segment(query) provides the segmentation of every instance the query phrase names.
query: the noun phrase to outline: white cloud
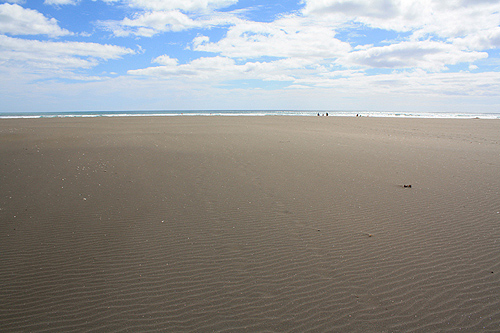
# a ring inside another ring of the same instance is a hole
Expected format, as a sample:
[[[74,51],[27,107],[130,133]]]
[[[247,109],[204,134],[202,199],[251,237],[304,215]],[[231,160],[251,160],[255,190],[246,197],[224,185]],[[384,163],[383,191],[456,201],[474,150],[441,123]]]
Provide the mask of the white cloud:
[[[96,66],[100,61],[104,61],[112,59],[117,59],[125,55],[135,53],[130,49],[112,45],[105,45],[94,43],[70,42],[53,42],[19,39],[0,35],[0,62],[3,67],[14,67],[23,68],[28,71],[48,71],[57,72],[82,68],[90,68]]]
[[[373,84],[378,84],[382,90],[388,88],[392,91],[404,94],[423,94],[441,96],[497,96],[500,88],[500,78],[495,72],[479,73],[470,73],[466,72],[450,73],[427,73],[418,71],[411,73],[393,74],[385,76],[381,75],[373,79]]]
[[[157,63],[164,66],[177,66],[179,60],[171,58],[167,55],[163,55],[156,58],[151,62],[156,63]]]
[[[416,97],[431,96],[442,99],[448,96],[477,97],[496,97],[500,88],[500,78],[497,73],[493,72],[479,73],[461,72],[455,73],[431,73],[421,70],[411,70],[413,71],[374,75],[364,75],[364,74],[331,78],[325,77],[322,79],[311,77],[295,80],[295,85],[304,85],[328,89],[339,94],[371,95],[378,96],[399,95],[409,100]]]
[[[206,44],[210,42],[210,38],[207,36],[198,36],[193,39],[192,44],[194,48],[198,47],[199,45]]]
[[[53,5],[57,6],[64,5],[75,5],[80,1],[78,0],[45,0],[44,3],[46,5]]]
[[[172,31],[180,31],[185,30],[199,26],[200,24],[179,11],[162,11],[158,12],[150,12],[137,15],[133,19],[126,18],[120,22],[114,21],[103,22],[100,24],[111,30],[117,36],[127,36],[131,34],[146,37],[150,37],[161,32]]]
[[[291,16],[269,23],[241,21],[230,27],[226,37],[215,43],[210,43],[207,37],[198,37],[193,40],[193,50],[217,53],[229,57],[246,59],[267,56],[271,57],[332,58],[346,53],[351,49],[350,45],[335,38],[336,32],[329,26],[318,25],[313,22],[295,16]]]
[[[453,5],[446,1],[428,0],[411,1],[407,0],[307,0],[303,14],[283,16],[270,23],[249,21],[230,16],[209,19],[205,16],[192,17],[180,11],[143,13],[132,19],[126,19],[118,23],[123,34],[152,35],[165,31],[176,31],[199,27],[208,27],[223,23],[229,25],[227,34],[218,41],[213,41],[207,36],[199,35],[192,40],[191,50],[213,53],[215,57],[204,57],[182,64],[166,55],[155,58],[153,62],[159,65],[146,68],[127,71],[130,76],[146,76],[178,82],[200,82],[222,83],[226,81],[253,79],[271,81],[289,81],[292,88],[308,87],[363,88],[372,89],[364,83],[369,82],[375,87],[383,87],[398,92],[428,91],[429,83],[424,80],[419,81],[417,73],[428,73],[438,85],[447,86],[441,90],[446,95],[454,85],[445,83],[443,78],[430,73],[446,70],[449,65],[468,63],[470,71],[478,68],[472,62],[489,57],[486,52],[477,52],[487,48],[492,48],[499,44],[500,28],[488,28],[488,34],[476,34],[466,38],[445,38],[438,42],[428,35],[442,27],[441,36],[460,36],[460,25],[454,22],[444,29],[445,23],[435,23],[447,15],[457,15],[463,8]],[[413,36],[406,41],[392,41],[388,46],[359,45],[355,48],[338,38],[337,31],[356,21],[383,29],[414,32]],[[474,20],[473,10],[482,14],[497,3],[484,1],[471,4],[474,9],[466,8],[467,18]],[[399,74],[389,75],[367,75],[363,72],[369,68],[385,68],[398,70]],[[494,19],[490,16],[482,26],[490,27]],[[400,74],[403,69],[410,70],[412,74]],[[458,94],[469,94],[462,89],[457,89]],[[274,61],[262,61],[267,57],[272,57]],[[439,13],[446,8],[448,13]]]
[[[353,48],[347,43],[336,38],[335,25],[329,26],[327,21],[316,21],[293,15],[269,23],[241,21],[230,27],[226,36],[217,42],[211,42],[208,36],[199,36],[193,39],[192,50],[209,52],[236,59],[258,59],[264,57],[272,57],[290,59],[307,59],[311,61],[310,67],[320,68],[329,64],[341,65],[345,68],[389,68],[393,69],[420,68],[429,71],[441,71],[448,68],[445,66],[461,63],[470,63],[488,57],[487,53],[469,49],[458,42],[452,43],[428,40],[399,42],[385,46],[363,45]],[[482,44],[488,43],[495,44],[500,34],[499,29],[486,36],[481,36],[484,40]],[[323,68],[324,72],[328,72],[329,68]]]
[[[403,42],[381,47],[373,47],[366,49],[353,52],[338,60],[339,63],[347,67],[359,65],[374,68],[391,68],[395,69],[408,68],[419,68],[431,71],[440,71],[446,69],[446,65],[452,65],[465,62],[471,62],[488,57],[488,54],[484,52],[473,52],[463,51],[453,45],[441,42],[425,41],[420,41],[416,42]]]
[[[8,111],[10,102],[10,109],[21,110],[106,110],[211,109],[265,109],[372,109],[404,111],[496,112],[499,106],[497,94],[500,88],[500,78],[496,72],[484,73],[427,73],[423,71],[415,71],[377,76],[351,76],[346,72],[342,79],[325,79],[321,87],[312,77],[310,82],[296,82],[284,89],[275,89],[271,90],[244,88],[236,88],[232,85],[221,85],[208,80],[167,80],[152,77],[146,80],[140,77],[130,76],[121,76],[100,81],[73,83],[69,85],[59,81],[46,81],[33,85],[16,84],[17,77],[26,79],[26,75],[18,75],[14,72],[10,75],[4,75],[0,69],[0,89],[4,94],[0,108]]]
[[[132,70],[127,73],[133,76],[147,76],[181,84],[218,85],[237,80],[285,81],[291,83],[286,89],[332,89],[338,93],[348,93],[385,94],[389,93],[404,96],[418,96],[422,95],[431,96],[494,96],[500,88],[500,77],[495,73],[471,73],[467,72],[453,73],[428,73],[435,66],[442,66],[443,61],[431,57],[439,57],[443,54],[441,48],[450,47],[448,52],[452,53],[452,45],[435,45],[431,42],[428,48],[410,43],[391,48],[375,51],[390,53],[389,58],[396,57],[395,63],[406,60],[414,63],[414,66],[406,65],[402,67],[416,67],[407,71],[399,71],[389,74],[367,75],[361,69],[353,70],[335,70],[326,65],[322,66],[312,59],[290,58],[267,62],[253,62],[239,63],[230,58],[217,56],[197,59],[185,64],[179,64],[178,60],[165,55],[152,60],[161,65],[137,70]],[[474,52],[464,55],[459,51],[455,54],[450,54],[447,62],[465,61],[482,56]],[[434,52],[424,52],[412,60],[408,60],[405,52],[411,54],[417,49],[422,48],[429,50],[430,45],[438,49]],[[469,70],[477,69],[476,65],[470,65]],[[374,49],[365,50],[375,54]],[[361,59],[360,53],[354,55]],[[435,61],[439,65],[431,65]]]
[[[178,82],[191,83],[196,82],[200,83],[205,82],[211,84],[223,84],[228,81],[245,80],[280,81],[285,82],[305,84],[313,86],[323,83],[329,84],[332,79],[337,79],[343,77],[348,77],[363,76],[362,72],[358,70],[351,70],[337,71],[333,75],[330,69],[325,66],[319,65],[316,61],[302,58],[289,58],[266,62],[251,62],[239,63],[230,58],[217,56],[213,57],[200,58],[185,64],[179,64],[177,59],[173,59],[166,55],[153,59],[153,62],[162,65],[141,69],[128,71],[128,74],[135,76],[147,76],[151,78],[158,78]]]
[[[133,7],[142,9],[147,10],[162,11],[181,10],[186,12],[195,11],[202,11],[212,9],[222,8],[227,7],[234,4],[238,2],[238,0],[166,0],[128,0],[129,5]]]
[[[228,78],[236,71],[240,70],[233,59],[222,57],[198,58],[187,64],[178,65],[177,59],[173,59],[165,55],[152,60],[153,62],[160,63],[164,66],[151,67],[137,70],[129,70],[127,74],[135,75],[150,76],[167,78],[178,77],[186,77],[205,80],[209,78]]]
[[[215,12],[205,15],[196,14],[194,19],[179,10],[172,10],[170,11],[152,11],[140,13],[136,13],[132,18],[126,18],[120,21],[103,21],[98,23],[103,27],[113,32],[113,35],[123,37],[131,35],[146,37],[151,37],[157,34],[165,32],[177,32],[197,28],[210,28],[216,26],[221,26],[233,24],[239,20],[230,13],[217,13]]]
[[[313,63],[307,60],[291,59],[284,59],[271,62],[248,62],[243,64],[239,64],[234,60],[230,58],[220,56],[199,58],[192,61],[186,64],[178,64],[178,60],[164,55],[153,60],[153,62],[161,64],[162,66],[151,67],[143,69],[127,71],[129,75],[157,77],[166,79],[195,80],[199,82],[206,80],[215,83],[230,80],[256,79],[270,81],[295,81],[292,71],[297,75],[302,75],[300,71],[309,72],[312,70],[307,67]]]
[[[304,85],[297,85],[293,84],[295,85],[291,85],[285,88],[286,89],[312,89],[312,87]]]
[[[462,36],[498,26],[500,22],[500,2],[489,0],[458,0],[454,1],[446,0],[304,0],[303,15],[311,16],[338,22],[359,22],[371,27],[397,31],[414,32],[414,38],[425,37],[430,34],[446,38],[453,38]]]
[[[337,14],[341,14],[353,17],[359,16],[360,17],[376,17],[384,19],[388,19],[396,16],[399,12],[399,8],[393,0],[305,0],[306,6],[304,12],[308,14],[312,13],[315,14],[322,14],[322,15],[330,13]]]
[[[117,36],[155,36],[162,33],[227,26],[226,33],[197,32],[193,34],[176,34],[172,40],[169,34],[157,39],[144,50],[138,45],[135,51],[120,46],[89,43],[41,41],[13,37],[20,35],[45,35],[51,37],[70,35],[81,37],[61,28],[56,20],[37,11],[7,4],[0,4],[0,85],[3,89],[2,100],[10,98],[12,106],[25,96],[24,91],[67,109],[71,104],[78,108],[161,108],[242,107],[313,108],[323,104],[327,108],[342,107],[336,101],[349,100],[347,105],[362,108],[385,108],[399,98],[402,107],[417,108],[422,98],[457,101],[451,109],[465,101],[494,101],[498,106],[499,72],[481,73],[498,64],[495,52],[490,52],[492,59],[474,64],[489,55],[483,51],[500,48],[500,0],[303,0],[304,10],[279,16],[272,22],[255,22],[245,19],[241,11],[218,11],[237,3],[237,0],[100,0],[117,7],[108,18],[116,18],[117,8],[127,13],[115,20],[99,22]],[[152,60],[148,68],[129,70],[125,76],[113,73],[116,69],[98,67],[99,77],[86,70],[110,60],[134,53]],[[183,48],[189,40],[167,47],[168,41],[178,41],[192,35],[191,50],[173,50],[181,44]],[[264,85],[249,84],[252,88],[243,88],[239,81],[268,81],[265,87],[274,87],[273,91],[265,92]],[[80,3],[82,0],[45,0],[45,4],[60,6]],[[460,63],[464,72],[450,73],[446,68]],[[64,78],[82,81],[68,85],[60,80],[39,79]],[[367,40],[365,45],[349,44],[347,40],[356,41]],[[64,11],[72,8],[61,8],[52,15],[65,15]],[[392,73],[380,74],[379,68],[391,69]],[[404,33],[385,33],[369,27]],[[186,58],[175,59],[172,54],[183,54]],[[19,3],[25,0],[10,0],[3,2]],[[207,52],[200,59],[197,52]],[[378,105],[365,101],[380,101]],[[356,39],[351,33],[359,33]]]
[[[104,28],[113,32],[115,36],[125,37],[130,35],[134,35],[144,37],[151,37],[160,33],[173,31],[176,32],[196,28],[209,28],[215,26],[231,24],[235,19],[235,14],[227,12],[216,12],[217,9],[230,6],[238,2],[238,0],[170,0],[166,1],[162,0],[123,0],[122,2],[127,4],[131,7],[139,9],[131,18],[125,18],[120,21],[114,20],[100,21],[99,25]],[[79,1],[77,0],[45,0],[48,1]],[[121,1],[119,0],[102,0],[108,2]]]
[[[454,40],[454,44],[466,49],[475,50],[485,50],[497,48],[500,48],[500,26],[477,33],[468,35],[463,38],[458,38]]]
[[[59,27],[57,22],[54,18],[48,19],[42,14],[35,10],[30,9],[26,9],[16,4],[0,4],[0,33],[15,35],[47,35],[53,37],[68,35],[73,33]]]

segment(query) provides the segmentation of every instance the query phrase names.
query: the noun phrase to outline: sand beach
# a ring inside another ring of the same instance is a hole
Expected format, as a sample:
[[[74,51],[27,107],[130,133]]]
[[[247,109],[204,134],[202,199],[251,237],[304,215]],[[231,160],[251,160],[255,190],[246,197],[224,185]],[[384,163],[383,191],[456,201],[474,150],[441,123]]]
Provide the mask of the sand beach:
[[[187,116],[183,117],[127,117],[0,119],[0,332],[59,331],[72,332],[95,331],[249,331],[286,332],[325,331],[393,332],[500,331],[500,120],[467,119],[411,119],[352,117],[219,117]]]

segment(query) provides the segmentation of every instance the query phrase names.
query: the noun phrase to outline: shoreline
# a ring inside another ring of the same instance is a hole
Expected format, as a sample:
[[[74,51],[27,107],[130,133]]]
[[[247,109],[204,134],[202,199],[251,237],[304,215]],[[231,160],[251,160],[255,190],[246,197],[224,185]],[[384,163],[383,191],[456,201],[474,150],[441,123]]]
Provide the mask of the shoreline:
[[[306,117],[319,115],[323,116],[327,114],[334,117],[355,117],[359,116],[366,117],[433,119],[500,119],[500,113],[466,113],[462,112],[458,113],[442,112],[405,112],[383,111],[343,111],[339,110],[335,111],[329,110],[188,110],[156,111],[78,111],[56,112],[0,112],[0,119],[64,118],[83,117],[162,117],[185,116],[292,116]]]

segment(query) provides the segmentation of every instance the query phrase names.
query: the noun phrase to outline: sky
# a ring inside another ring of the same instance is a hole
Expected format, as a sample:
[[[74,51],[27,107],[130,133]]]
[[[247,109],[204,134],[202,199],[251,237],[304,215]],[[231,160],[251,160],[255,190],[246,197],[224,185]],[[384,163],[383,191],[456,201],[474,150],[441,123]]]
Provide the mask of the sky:
[[[150,0],[0,0],[0,111],[44,111],[187,110],[356,110],[434,112],[500,112],[500,0]]]

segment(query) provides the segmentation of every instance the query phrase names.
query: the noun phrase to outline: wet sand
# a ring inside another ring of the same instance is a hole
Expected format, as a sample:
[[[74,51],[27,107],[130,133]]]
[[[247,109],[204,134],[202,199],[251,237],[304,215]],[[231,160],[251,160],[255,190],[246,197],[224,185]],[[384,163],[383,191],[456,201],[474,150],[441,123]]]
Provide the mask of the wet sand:
[[[314,117],[271,117],[162,117],[19,119],[0,119],[0,331],[8,331],[324,331],[413,331],[500,330],[500,120],[479,120]]]

